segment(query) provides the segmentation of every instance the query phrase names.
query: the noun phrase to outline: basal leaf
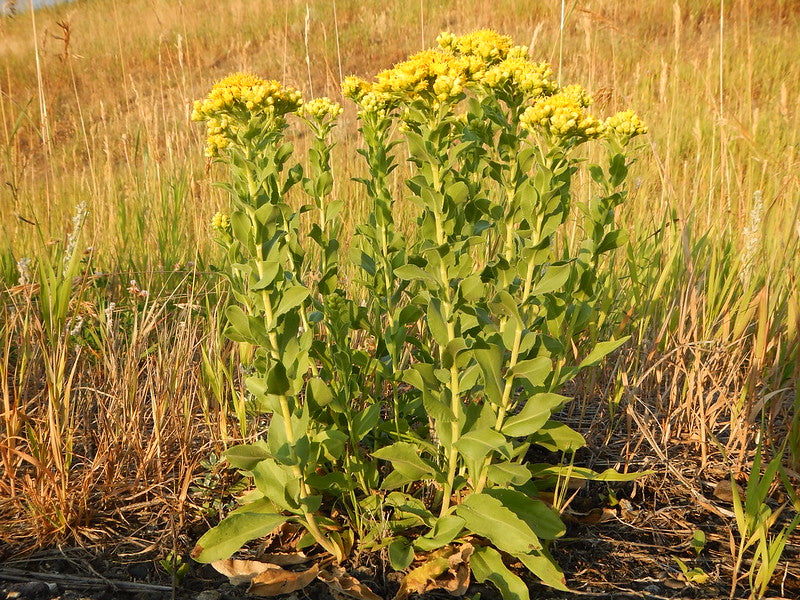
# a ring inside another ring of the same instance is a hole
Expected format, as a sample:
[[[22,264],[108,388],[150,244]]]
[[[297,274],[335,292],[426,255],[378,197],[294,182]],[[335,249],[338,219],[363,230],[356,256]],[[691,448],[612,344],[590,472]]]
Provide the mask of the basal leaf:
[[[513,489],[492,488],[483,492],[487,495],[500,501],[503,506],[511,511],[518,517],[527,523],[540,539],[554,539],[561,536],[565,533],[565,527],[557,512],[540,500],[532,498],[521,492]]]
[[[461,517],[451,514],[438,517],[430,533],[424,536],[417,538],[414,542],[414,547],[422,551],[431,551],[442,547],[450,543],[460,534],[464,527],[465,521]]]
[[[533,476],[538,477],[567,477],[578,480],[601,481],[610,481],[619,482],[630,481],[653,473],[653,471],[646,471],[630,473],[620,473],[610,468],[598,473],[590,469],[586,468],[571,466],[557,466],[546,464],[535,464],[528,467]]]
[[[491,581],[499,590],[504,600],[530,600],[529,592],[526,584],[516,575],[511,572],[503,563],[500,553],[495,548],[476,546],[470,560],[471,570],[477,582]]]
[[[397,571],[401,571],[407,568],[414,560],[414,552],[409,540],[401,536],[392,541],[387,548],[390,564]]]
[[[563,572],[555,561],[545,549],[538,551],[531,551],[530,553],[521,555],[515,555],[525,566],[545,584],[556,589],[564,591],[569,591],[566,585],[566,580]]]
[[[500,500],[484,493],[471,494],[461,505],[456,508],[456,514],[465,520],[465,527],[474,533],[490,540],[498,549],[513,554],[526,553],[534,549],[541,549],[541,543],[535,533],[528,524],[508,508],[504,506]]]
[[[193,559],[202,563],[209,563],[228,558],[248,541],[265,536],[287,520],[285,516],[278,514],[256,513],[236,513],[227,517],[218,525],[207,532],[199,539],[191,554]]]

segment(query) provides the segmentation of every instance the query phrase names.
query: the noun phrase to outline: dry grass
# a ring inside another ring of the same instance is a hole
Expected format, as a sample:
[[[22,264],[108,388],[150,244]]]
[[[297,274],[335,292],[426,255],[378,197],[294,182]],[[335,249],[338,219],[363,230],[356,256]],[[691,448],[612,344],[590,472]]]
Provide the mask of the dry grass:
[[[653,438],[667,452],[697,452],[699,472],[713,460],[746,472],[753,440],[762,422],[773,440],[789,440],[789,461],[795,470],[800,456],[800,400],[795,383],[800,375],[800,186],[797,175],[800,120],[800,69],[790,41],[800,37],[800,8],[794,3],[775,0],[726,2],[721,22],[719,1],[570,2],[562,36],[558,4],[508,0],[423,3],[424,13],[410,12],[408,2],[337,1],[310,3],[309,37],[305,46],[305,2],[88,0],[37,11],[35,40],[29,13],[0,21],[0,200],[3,210],[0,276],[4,284],[0,322],[2,413],[0,440],[0,537],[18,549],[102,537],[147,506],[163,520],[196,517],[188,490],[203,454],[251,432],[242,418],[235,349],[220,340],[217,282],[202,269],[216,257],[206,231],[209,218],[227,200],[212,187],[202,155],[202,132],[188,121],[188,106],[218,78],[234,70],[250,70],[337,98],[340,73],[368,75],[433,41],[437,32],[492,27],[532,46],[532,54],[562,65],[561,80],[585,83],[604,112],[633,105],[652,131],[631,179],[635,185],[620,217],[631,233],[631,249],[608,266],[608,330],[633,335],[631,347],[603,373],[583,382],[577,411],[602,428],[602,437],[627,430],[631,449],[642,448],[638,425],[619,408],[655,414]],[[105,274],[73,284],[69,327],[54,338],[46,336],[46,308],[33,286],[17,286],[17,261],[24,256],[42,256],[51,240],[64,240],[75,206],[84,199],[90,205],[84,245],[94,248],[87,271]],[[362,169],[352,162],[355,124],[351,107],[339,132],[337,193],[348,199],[350,225],[366,210],[360,190],[348,180]],[[147,301],[126,289],[132,277],[151,293]],[[398,215],[409,214],[398,180]],[[68,334],[81,316],[84,330],[77,336]]]

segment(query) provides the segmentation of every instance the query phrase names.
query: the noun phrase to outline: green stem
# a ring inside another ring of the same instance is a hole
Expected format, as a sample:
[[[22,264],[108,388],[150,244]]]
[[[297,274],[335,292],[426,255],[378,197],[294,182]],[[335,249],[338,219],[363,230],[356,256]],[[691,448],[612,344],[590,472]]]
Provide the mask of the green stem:
[[[523,330],[519,324],[516,329],[510,360],[505,382],[501,404],[497,417],[495,426],[495,430],[499,432],[502,429],[506,415],[511,405],[511,396],[513,389],[513,375],[508,374],[518,362]],[[475,489],[476,493],[480,493],[485,487],[488,475],[488,468],[491,464],[493,457],[491,451],[485,459],[481,472],[478,483]]]
[[[309,493],[302,470],[297,463],[297,458],[295,449],[296,441],[291,419],[291,412],[287,395],[279,395],[279,402],[284,422],[285,434],[291,450],[291,455],[293,463],[292,468],[293,473],[300,483],[299,487],[301,499],[307,499]],[[331,543],[322,533],[313,514],[303,508],[302,513],[308,530],[319,544],[340,562],[344,557],[340,548]],[[275,360],[280,360],[280,355],[277,337],[274,327],[274,314],[271,300],[267,291],[262,289],[262,300],[264,305],[265,325],[271,345],[270,353]],[[258,251],[259,259],[257,266],[260,278],[264,276],[263,259],[263,252],[259,245]],[[248,185],[251,196],[255,194],[255,185],[250,168],[247,172]]]

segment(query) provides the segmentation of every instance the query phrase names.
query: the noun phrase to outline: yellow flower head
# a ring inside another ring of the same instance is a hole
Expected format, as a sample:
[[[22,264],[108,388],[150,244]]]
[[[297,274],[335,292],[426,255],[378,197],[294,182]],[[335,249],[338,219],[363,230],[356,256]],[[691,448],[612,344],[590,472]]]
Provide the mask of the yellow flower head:
[[[223,213],[217,212],[213,217],[211,223],[211,228],[217,231],[224,232],[229,231],[231,226],[229,217]]]
[[[608,137],[617,139],[624,146],[630,139],[636,136],[647,133],[647,127],[641,119],[631,110],[626,110],[607,118],[604,124],[605,133]]]
[[[448,32],[444,32],[438,36],[437,42],[442,49],[454,55],[472,56],[480,59],[486,64],[494,64],[507,58],[509,54],[515,46],[511,37],[499,34],[492,30],[480,30],[461,36],[457,36]]]
[[[230,144],[236,133],[254,117],[263,118],[267,128],[280,126],[284,121],[284,115],[295,112],[302,106],[302,98],[300,92],[277,81],[263,79],[251,74],[237,73],[225,78],[215,84],[206,98],[195,102],[192,113],[192,120],[206,121],[208,125],[207,155],[214,156],[221,149]]]
[[[371,90],[371,84],[368,82],[354,75],[350,75],[345,78],[341,85],[343,95],[357,103],[359,103],[365,94]]]
[[[557,87],[552,78],[552,69],[548,63],[532,63],[527,58],[519,57],[512,57],[504,60],[490,67],[480,74],[474,77],[475,82],[491,90],[502,91],[515,95],[522,95],[525,99],[537,98],[543,95],[549,95],[555,92]]]
[[[564,88],[554,95],[537,99],[532,106],[527,109],[521,118],[521,123],[524,128],[530,131],[542,130],[558,138],[576,138],[591,139],[599,137],[603,132],[604,124],[586,111],[591,102],[591,98],[582,86],[572,85]]]
[[[450,54],[434,50],[426,50],[415,55],[392,68],[379,73],[373,86],[373,90],[393,95],[402,100],[411,101],[421,98],[428,100],[433,99],[443,102],[457,98],[462,92],[467,79],[466,72],[467,62]]]
[[[312,100],[304,104],[302,110],[308,117],[320,123],[327,120],[332,120],[339,116],[343,110],[341,105],[332,101],[327,97],[320,97]]]

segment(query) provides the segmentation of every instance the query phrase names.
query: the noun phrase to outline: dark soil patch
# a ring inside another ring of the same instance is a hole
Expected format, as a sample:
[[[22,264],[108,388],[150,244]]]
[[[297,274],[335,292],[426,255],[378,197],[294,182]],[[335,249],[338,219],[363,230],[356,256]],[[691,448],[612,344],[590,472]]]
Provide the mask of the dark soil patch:
[[[568,529],[566,536],[553,545],[553,555],[565,570],[571,593],[560,593],[536,583],[524,574],[534,599],[561,599],[579,597],[618,599],[704,599],[721,598],[729,596],[732,563],[729,529],[732,521],[698,505],[696,494],[707,490],[693,490],[650,477],[646,483],[610,484],[593,483],[579,491],[566,514]],[[156,550],[133,557],[123,557],[125,547],[99,551],[76,549],[52,550],[5,562],[0,568],[0,598],[38,600],[165,600],[169,599],[242,600],[248,597],[244,588],[232,586],[209,566],[190,563],[188,572],[179,584],[158,564]],[[800,540],[795,536],[784,552],[783,567],[775,576],[768,598],[800,598]],[[385,572],[378,557],[362,557],[360,565],[348,564],[348,571],[385,598],[392,598],[399,585],[399,574]],[[286,598],[335,600],[324,583],[318,581]],[[710,577],[704,585],[687,583],[677,563],[676,556],[690,568],[698,567]],[[480,593],[481,600],[499,600],[500,595],[492,586],[472,584],[466,597]],[[692,532],[697,529],[704,531],[707,543],[698,556],[691,546]],[[419,598],[427,600],[450,598],[445,592],[432,592]],[[734,597],[747,597],[746,574]],[[716,498],[711,508],[724,511],[731,507]],[[609,501],[609,492],[617,499],[613,507]]]

